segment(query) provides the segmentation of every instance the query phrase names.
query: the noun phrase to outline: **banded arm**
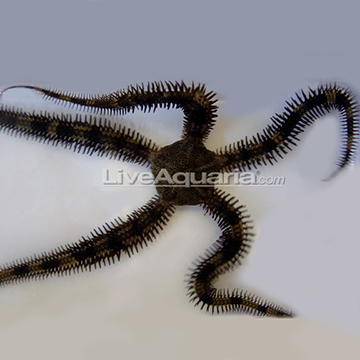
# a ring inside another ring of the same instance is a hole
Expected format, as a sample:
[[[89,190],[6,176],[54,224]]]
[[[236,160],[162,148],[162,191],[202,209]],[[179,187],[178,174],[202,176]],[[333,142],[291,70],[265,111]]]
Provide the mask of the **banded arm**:
[[[65,103],[91,109],[96,112],[118,113],[123,114],[128,112],[132,112],[136,109],[143,111],[149,111],[164,107],[167,108],[173,107],[182,109],[184,113],[184,122],[182,138],[187,139],[193,138],[201,141],[205,140],[208,136],[215,123],[216,113],[217,109],[215,97],[215,93],[206,91],[205,85],[194,85],[188,86],[183,82],[152,82],[145,85],[140,85],[130,86],[126,89],[103,95],[77,95],[70,93],[47,89],[35,86],[11,86],[3,90],[2,93],[10,89],[17,88],[25,88],[37,91],[44,96],[45,99],[51,99],[61,103]]]
[[[158,197],[154,197],[146,204],[141,208],[130,215],[126,221],[117,219],[109,224],[105,224],[103,227],[93,231],[90,237],[84,238],[77,243],[60,247],[49,252],[36,256],[13,262],[12,264],[0,267],[0,286],[8,284],[21,282],[31,279],[44,278],[55,274],[59,275],[68,274],[85,270],[92,270],[90,268],[113,263],[118,260],[123,252],[130,256],[149,242],[153,240],[169,219],[174,211],[174,206],[162,203]]]
[[[239,264],[248,252],[252,235],[251,231],[252,227],[249,222],[243,206],[235,206],[237,202],[219,190],[213,190],[213,196],[209,197],[209,201],[203,204],[203,207],[217,222],[222,231],[221,237],[206,251],[206,257],[202,257],[198,260],[195,268],[189,278],[188,294],[195,303],[208,311],[217,312],[234,312],[249,313],[260,316],[283,317],[293,317],[292,313],[278,306],[267,301],[262,300],[258,297],[236,289],[231,291],[227,289],[218,290],[213,287],[213,282],[221,275],[229,271]]]
[[[100,119],[90,116],[86,116],[82,117],[78,115],[74,119],[69,115],[52,115],[45,113],[41,114],[29,113],[11,108],[0,106],[0,130],[6,131],[12,134],[33,138],[56,145],[60,144],[75,151],[91,154],[95,152],[100,156],[107,155],[115,158],[142,164],[150,165],[149,158],[152,153],[159,149],[156,145],[135,131],[129,129],[121,126],[111,125],[105,120]]]
[[[276,162],[280,158],[295,146],[297,141],[299,140],[297,136],[316,120],[330,111],[335,110],[339,112],[339,118],[341,127],[342,143],[341,155],[337,163],[337,168],[329,178],[333,177],[343,168],[352,161],[355,155],[359,132],[359,119],[358,115],[359,111],[358,105],[354,95],[348,89],[335,85],[329,85],[325,86],[321,86],[316,90],[311,89],[307,95],[303,91],[301,96],[296,94],[297,99],[292,98],[292,102],[287,102],[287,106],[283,114],[276,114],[272,119],[272,124],[268,125],[265,129],[262,134],[258,134],[251,139],[245,139],[221,149],[217,152],[223,164],[222,171],[231,171],[235,169],[250,169],[258,165]]]

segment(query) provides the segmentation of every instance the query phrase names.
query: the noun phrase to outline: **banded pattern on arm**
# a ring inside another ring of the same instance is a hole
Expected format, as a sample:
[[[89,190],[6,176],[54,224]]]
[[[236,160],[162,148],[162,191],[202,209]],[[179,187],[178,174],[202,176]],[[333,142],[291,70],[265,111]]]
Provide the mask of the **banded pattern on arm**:
[[[78,242],[70,245],[62,246],[49,252],[36,256],[13,262],[0,268],[0,286],[8,284],[20,282],[31,279],[44,278],[55,274],[59,275],[68,274],[85,270],[92,270],[90,268],[113,263],[118,260],[123,252],[130,256],[145,245],[152,241],[159,232],[164,227],[174,211],[174,206],[160,202],[159,198],[156,196],[141,208],[130,215],[126,221],[118,219],[92,232],[90,237],[84,238]]]
[[[355,155],[359,133],[359,108],[354,95],[346,88],[341,87],[336,85],[321,86],[316,90],[310,89],[308,95],[303,92],[301,96],[296,94],[297,99],[291,98],[292,102],[287,102],[287,106],[282,114],[277,114],[271,118],[272,123],[265,128],[262,134],[258,134],[251,139],[246,138],[222,149],[217,152],[223,163],[222,171],[231,171],[235,169],[250,169],[259,165],[268,163],[272,164],[289,151],[296,143],[299,140],[297,136],[316,120],[330,111],[335,110],[339,112],[339,118],[341,127],[342,143],[341,154],[337,164],[337,168],[329,178],[335,176],[338,172],[352,161]]]
[[[248,219],[248,215],[244,215],[245,211],[244,206],[235,206],[238,201],[218,190],[213,190],[213,196],[209,197],[209,201],[203,204],[203,207],[217,222],[222,231],[221,237],[206,252],[206,257],[200,257],[195,268],[189,278],[188,294],[195,303],[208,311],[217,312],[234,312],[249,313],[260,316],[283,317],[292,317],[292,313],[270,302],[262,300],[258,297],[241,290],[215,289],[212,284],[219,276],[227,272],[241,263],[241,261],[249,251],[251,238],[253,235],[251,232],[252,227]]]
[[[150,164],[149,158],[152,153],[158,150],[157,146],[149,140],[135,131],[118,125],[111,125],[105,120],[90,116],[83,116],[77,115],[74,120],[70,115],[51,115],[47,113],[38,114],[25,112],[11,108],[0,106],[0,130],[6,131],[12,134],[33,138],[56,145],[60,144],[66,147],[71,148],[75,151],[91,154],[95,152],[101,156],[105,155],[116,158],[141,164]]]
[[[206,92],[205,85],[193,85],[189,86],[182,82],[152,82],[145,85],[131,85],[125,90],[121,90],[102,95],[76,95],[71,93],[34,86],[20,85],[8,87],[2,91],[2,93],[10,89],[17,88],[25,88],[37,91],[44,96],[45,99],[51,99],[61,103],[66,103],[90,109],[95,112],[119,113],[124,114],[128,112],[132,112],[136,109],[143,111],[154,111],[158,108],[168,108],[173,107],[182,109],[184,113],[184,124],[182,138],[185,139],[194,138],[202,141],[207,138],[215,123],[216,113],[217,109],[215,96],[215,92]]]

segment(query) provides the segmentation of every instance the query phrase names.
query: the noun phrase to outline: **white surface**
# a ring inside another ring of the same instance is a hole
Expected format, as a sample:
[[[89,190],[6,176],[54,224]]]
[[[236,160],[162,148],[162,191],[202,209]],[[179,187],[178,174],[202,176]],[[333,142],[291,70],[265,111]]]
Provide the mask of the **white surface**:
[[[253,249],[244,266],[221,281],[222,286],[246,288],[292,309],[301,316],[291,321],[263,320],[239,315],[211,316],[195,310],[186,297],[184,279],[190,265],[219,235],[216,224],[198,208],[185,207],[178,210],[165,230],[154,244],[129,260],[124,257],[119,264],[89,273],[2,288],[0,292],[0,343],[2,355],[8,359],[30,358],[45,359],[51,354],[53,359],[203,359],[322,359],[359,359],[360,314],[358,214],[360,170],[358,165],[346,170],[331,182],[321,182],[331,171],[339,144],[336,117],[331,116],[307,131],[297,149],[275,167],[260,169],[264,174],[286,176],[286,186],[274,188],[232,188],[226,189],[248,206],[257,234]],[[274,112],[280,112],[285,100],[302,88],[334,80],[349,85],[359,95],[360,85],[358,34],[360,29],[357,2],[279,2],[225,2],[214,5],[204,1],[171,3],[145,2],[141,3],[97,1],[3,2],[1,73],[0,87],[24,83],[89,93],[110,92],[133,83],[157,80],[179,80],[203,82],[221,98],[218,122],[207,144],[212,150],[261,130]],[[103,168],[139,171],[140,167],[101,158],[75,154],[67,150],[0,134],[0,229],[0,263],[6,262],[75,241],[95,228],[119,216],[124,217],[147,201],[155,193],[153,188],[102,188]],[[181,113],[176,111],[125,117],[122,121],[163,146],[177,140],[181,131]],[[31,92],[14,90],[6,94],[6,101],[54,109],[53,104],[44,102]]]

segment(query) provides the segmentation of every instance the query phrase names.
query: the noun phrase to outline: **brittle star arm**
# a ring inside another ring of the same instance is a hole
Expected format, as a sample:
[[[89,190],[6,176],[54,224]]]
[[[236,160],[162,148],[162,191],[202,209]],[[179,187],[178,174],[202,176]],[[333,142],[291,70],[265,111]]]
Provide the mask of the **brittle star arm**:
[[[44,278],[55,274],[59,275],[68,274],[102,266],[120,260],[121,253],[125,253],[130,256],[136,251],[151,242],[167,222],[174,211],[174,206],[162,203],[157,196],[156,196],[141,208],[130,215],[125,222],[120,219],[116,219],[112,222],[92,232],[90,237],[84,238],[78,242],[70,245],[62,246],[54,250],[38,255],[11,263],[0,268],[0,286],[8,284],[21,282],[29,279]]]
[[[95,152],[101,156],[105,155],[141,164],[150,164],[149,159],[150,155],[158,149],[156,145],[135,131],[129,129],[118,125],[111,125],[106,120],[93,117],[91,115],[82,117],[78,115],[74,119],[69,115],[52,115],[45,113],[41,114],[29,113],[0,105],[0,130],[6,131],[21,136],[33,138],[56,145],[60,144],[65,147],[72,148],[76,151],[91,154]]]
[[[309,94],[302,92],[301,96],[296,94],[297,99],[292,98],[292,102],[287,102],[287,106],[283,114],[276,114],[272,119],[272,123],[266,127],[262,134],[258,134],[251,139],[247,138],[236,143],[226,146],[223,151],[221,148],[217,153],[223,165],[222,170],[227,171],[231,171],[235,169],[250,169],[258,165],[275,162],[295,146],[298,139],[297,135],[303,132],[307,126],[311,125],[316,120],[330,111],[335,110],[339,112],[339,116],[341,128],[342,142],[343,143],[340,157],[337,163],[337,168],[329,178],[333,177],[343,168],[352,161],[355,155],[359,132],[359,119],[358,115],[359,109],[354,95],[348,89],[335,85],[329,85],[325,86],[321,86],[316,90],[310,89]]]
[[[35,86],[19,85],[13,86],[3,89],[2,93],[10,89],[17,88],[25,88],[37,91],[44,96],[45,99],[52,99],[60,103],[67,103],[73,105],[77,105],[98,112],[118,113],[123,114],[128,112],[132,112],[136,109],[147,111],[155,110],[162,107],[168,108],[173,107],[182,109],[184,113],[183,139],[196,139],[202,141],[206,139],[215,123],[217,107],[214,92],[206,92],[205,85],[193,85],[189,86],[182,82],[152,82],[145,85],[131,85],[126,89],[103,95],[75,95],[70,93],[47,89]]]
[[[235,201],[223,192],[216,189],[206,202],[202,206],[217,222],[222,231],[222,235],[207,251],[205,257],[201,257],[197,262],[196,267],[190,275],[189,280],[188,293],[192,300],[203,309],[219,312],[236,312],[249,313],[261,316],[284,317],[292,317],[292,313],[276,305],[243,291],[223,289],[219,290],[214,288],[213,283],[219,276],[229,271],[239,264],[248,252],[252,235],[251,231],[252,227],[248,219],[243,206],[236,206],[237,200]]]

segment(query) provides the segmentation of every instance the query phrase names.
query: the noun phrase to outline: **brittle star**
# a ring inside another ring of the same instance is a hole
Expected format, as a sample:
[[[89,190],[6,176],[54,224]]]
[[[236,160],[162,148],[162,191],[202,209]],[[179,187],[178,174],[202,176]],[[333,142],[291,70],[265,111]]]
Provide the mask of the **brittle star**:
[[[273,115],[271,124],[252,138],[246,138],[214,152],[207,149],[204,143],[215,124],[217,109],[215,93],[207,92],[204,85],[187,85],[182,82],[154,82],[147,85],[131,86],[127,89],[104,95],[78,95],[32,86],[13,86],[6,88],[3,92],[12,88],[25,88],[35,90],[46,98],[98,112],[123,115],[136,109],[147,111],[173,107],[182,109],[184,116],[182,138],[171,145],[161,148],[135,131],[119,125],[110,125],[108,121],[94,117],[86,118],[44,113],[31,113],[1,105],[0,110],[0,128],[5,132],[58,145],[91,155],[95,153],[140,164],[150,165],[155,179],[163,169],[172,177],[178,174],[194,174],[193,179],[200,180],[203,175],[249,169],[262,165],[273,164],[295,146],[299,135],[318,118],[333,110],[339,111],[343,147],[335,170],[330,179],[355,158],[359,130],[358,105],[354,95],[348,89],[334,84],[319,87],[306,93],[302,92],[288,102],[283,113]],[[239,264],[249,251],[252,238],[252,227],[243,205],[237,205],[238,201],[213,185],[203,186],[166,186],[161,182],[156,184],[157,194],[141,208],[131,213],[125,221],[117,219],[92,232],[90,236],[70,245],[62,246],[39,255],[15,261],[0,268],[0,285],[21,282],[26,280],[70,273],[112,263],[124,253],[130,256],[153,240],[158,233],[166,224],[178,205],[199,205],[215,219],[223,234],[197,261],[188,279],[188,296],[200,307],[213,312],[242,312],[261,316],[292,317],[294,313],[242,290],[216,289],[213,284],[217,278]]]

